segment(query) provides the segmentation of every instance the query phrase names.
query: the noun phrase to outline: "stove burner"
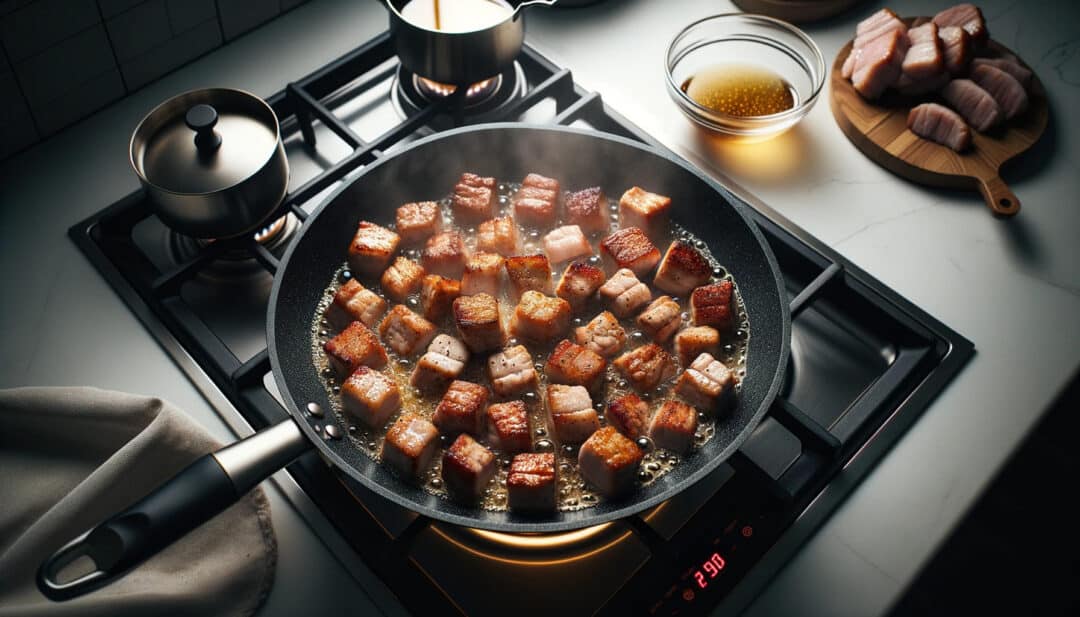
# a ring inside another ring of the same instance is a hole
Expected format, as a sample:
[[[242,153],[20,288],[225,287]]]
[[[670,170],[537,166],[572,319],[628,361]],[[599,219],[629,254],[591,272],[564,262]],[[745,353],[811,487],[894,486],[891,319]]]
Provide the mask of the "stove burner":
[[[399,116],[406,119],[437,101],[448,101],[446,112],[436,117],[422,131],[426,134],[464,124],[472,124],[505,119],[505,111],[510,104],[522,97],[527,86],[524,69],[516,62],[497,76],[469,85],[464,96],[457,95],[458,86],[441,83],[419,76],[399,65],[391,86],[391,101]]]
[[[288,214],[273,221],[253,234],[252,238],[277,256],[281,254],[296,230],[300,228],[300,222],[294,215]],[[183,263],[199,254],[204,248],[218,241],[213,239],[199,239],[184,235],[170,230],[168,234],[168,244],[170,255],[177,264]],[[255,259],[251,251],[244,243],[240,242],[222,252],[215,262],[238,263],[254,263]]]
[[[514,534],[445,525],[439,525],[434,528],[437,534],[452,544],[481,558],[517,565],[552,565],[585,559],[600,553],[626,539],[632,533],[625,527],[610,522],[567,532],[544,534]]]
[[[468,86],[465,95],[465,107],[468,108],[482,103],[488,98],[498,92],[503,80],[502,75],[497,76],[480,81]],[[457,92],[458,86],[435,81],[413,74],[413,85],[421,95],[430,101],[447,98]]]

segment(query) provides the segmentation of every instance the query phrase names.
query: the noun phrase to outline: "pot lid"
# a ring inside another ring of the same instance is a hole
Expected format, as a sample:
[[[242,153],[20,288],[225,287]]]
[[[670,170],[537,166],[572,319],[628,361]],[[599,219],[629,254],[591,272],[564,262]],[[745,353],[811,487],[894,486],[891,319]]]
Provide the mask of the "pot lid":
[[[256,174],[274,155],[279,142],[279,130],[276,114],[262,99],[243,91],[226,89],[205,89],[182,94],[163,103],[144,118],[131,139],[131,160],[136,172],[148,183],[168,192],[183,194],[205,194],[217,192],[236,185]]]

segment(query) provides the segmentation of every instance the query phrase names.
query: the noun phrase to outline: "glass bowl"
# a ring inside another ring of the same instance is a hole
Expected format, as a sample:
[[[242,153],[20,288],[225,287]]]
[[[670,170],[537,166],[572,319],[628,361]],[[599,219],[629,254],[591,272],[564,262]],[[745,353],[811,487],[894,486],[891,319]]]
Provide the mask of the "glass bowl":
[[[690,24],[671,41],[666,56],[667,91],[683,113],[695,122],[713,131],[747,141],[755,141],[775,136],[791,128],[810,111],[822,90],[826,73],[826,65],[821,51],[815,42],[801,30],[786,22],[766,16],[733,13],[711,16]],[[701,105],[689,97],[683,90],[683,84],[700,71],[714,65],[727,63],[764,68],[778,75],[790,84],[795,104],[792,108],[775,114],[756,116],[739,116],[726,114]]]

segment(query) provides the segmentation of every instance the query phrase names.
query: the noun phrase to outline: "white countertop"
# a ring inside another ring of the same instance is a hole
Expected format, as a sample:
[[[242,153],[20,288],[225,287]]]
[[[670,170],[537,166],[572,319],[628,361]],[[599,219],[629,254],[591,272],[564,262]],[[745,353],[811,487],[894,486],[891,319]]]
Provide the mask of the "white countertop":
[[[776,140],[752,146],[712,141],[682,117],[663,91],[662,57],[668,41],[684,25],[700,17],[732,9],[727,1],[611,0],[586,9],[531,11],[526,40],[574,73],[575,79],[666,145],[721,179],[734,182],[972,341],[977,356],[748,611],[751,615],[873,615],[885,612],[1080,365],[1080,195],[1079,120],[1064,112],[1080,106],[1080,4],[983,1],[992,34],[1034,67],[1048,90],[1052,116],[1046,136],[1003,176],[1024,205],[1012,221],[992,218],[978,194],[920,187],[887,173],[859,154],[834,124],[825,95],[800,126]],[[194,87],[230,84],[266,96],[384,30],[387,21],[377,2],[314,0],[0,165],[0,277],[8,284],[0,309],[0,387],[27,385],[90,385],[155,395],[178,403],[224,441],[231,432],[67,237],[66,228],[138,188],[125,156],[129,133],[148,108],[173,94]],[[397,612],[371,576],[351,577],[276,488],[268,485],[280,547],[278,578],[263,615],[321,614],[348,610],[366,615],[374,597],[384,612]],[[867,3],[847,18],[807,28],[830,62],[859,19],[882,3]],[[901,15],[930,14],[947,4],[921,1],[890,4]]]

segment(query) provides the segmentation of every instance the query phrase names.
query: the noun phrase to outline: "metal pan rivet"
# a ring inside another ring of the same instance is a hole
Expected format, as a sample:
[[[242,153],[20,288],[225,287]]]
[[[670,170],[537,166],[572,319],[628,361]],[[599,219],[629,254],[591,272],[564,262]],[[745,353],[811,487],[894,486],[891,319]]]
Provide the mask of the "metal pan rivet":
[[[327,437],[334,439],[339,439],[342,437],[342,433],[337,425],[330,424],[325,427],[324,431]]]
[[[321,407],[318,403],[312,402],[307,403],[307,409],[310,414],[315,417],[323,417],[323,411]]]

